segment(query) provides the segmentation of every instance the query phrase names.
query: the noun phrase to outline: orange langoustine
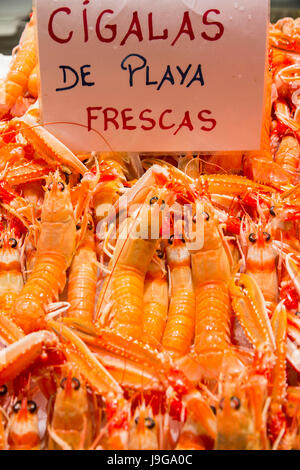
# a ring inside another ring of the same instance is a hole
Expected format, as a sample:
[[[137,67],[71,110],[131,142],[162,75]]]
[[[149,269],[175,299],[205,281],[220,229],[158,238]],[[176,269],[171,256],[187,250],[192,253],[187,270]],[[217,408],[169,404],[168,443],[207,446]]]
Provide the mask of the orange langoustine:
[[[220,155],[152,155],[147,157],[115,152],[75,155],[41,125],[39,109],[39,70],[34,33],[36,20],[33,15],[23,35],[3,84],[0,107],[0,449],[151,449],[155,450],[216,449],[298,449],[300,430],[299,408],[300,398],[300,243],[299,239],[300,167],[299,123],[300,119],[299,19],[286,18],[270,26],[269,63],[266,85],[266,101],[261,150],[257,152],[232,153],[224,163]],[[43,413],[48,421],[39,426]]]

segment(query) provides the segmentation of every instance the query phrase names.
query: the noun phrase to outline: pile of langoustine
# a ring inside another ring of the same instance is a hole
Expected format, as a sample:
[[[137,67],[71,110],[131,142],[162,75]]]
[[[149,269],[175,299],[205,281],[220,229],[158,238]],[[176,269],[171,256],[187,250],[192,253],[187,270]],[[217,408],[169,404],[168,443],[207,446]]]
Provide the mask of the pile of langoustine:
[[[266,84],[266,101],[261,151],[226,155],[130,155],[112,152],[75,155],[39,124],[37,55],[34,37],[35,20],[33,16],[26,28],[3,85],[0,109],[0,201],[1,205],[0,274],[0,449],[300,449],[300,317],[299,167],[300,83],[300,41],[299,20],[285,19],[270,27],[270,50]],[[182,207],[189,207],[184,217]]]

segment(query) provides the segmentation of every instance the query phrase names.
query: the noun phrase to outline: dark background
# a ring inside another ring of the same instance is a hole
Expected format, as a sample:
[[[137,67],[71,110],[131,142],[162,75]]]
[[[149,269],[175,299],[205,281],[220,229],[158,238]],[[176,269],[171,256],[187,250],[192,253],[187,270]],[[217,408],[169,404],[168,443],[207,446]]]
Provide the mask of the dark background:
[[[300,17],[300,0],[271,0],[271,21],[276,22],[280,18],[287,16],[294,17]],[[4,35],[1,29],[1,21],[0,22],[0,53],[5,54],[11,54],[12,49],[18,44],[20,36],[23,30],[24,26],[26,22],[29,18],[29,10],[28,12],[28,16],[18,18],[18,25],[16,33],[12,35],[8,36]],[[8,18],[1,18],[0,16],[0,20],[5,21],[12,21]],[[13,7],[12,6],[11,13],[12,18],[14,14]],[[10,1],[8,0],[0,0],[0,2],[5,1]],[[20,3],[24,0],[19,0]]]
[[[276,22],[280,18],[288,16],[296,18],[296,17],[300,17],[300,0],[271,0],[271,20],[272,22]]]

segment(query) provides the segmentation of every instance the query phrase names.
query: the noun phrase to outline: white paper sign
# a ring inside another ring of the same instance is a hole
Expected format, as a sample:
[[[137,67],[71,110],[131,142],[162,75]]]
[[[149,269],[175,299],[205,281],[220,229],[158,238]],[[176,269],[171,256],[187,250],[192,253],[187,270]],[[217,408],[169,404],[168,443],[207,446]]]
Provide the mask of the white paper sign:
[[[267,28],[269,16],[269,0],[36,0],[38,20],[38,35],[41,76],[41,94],[42,116],[45,126],[74,151],[110,150],[121,151],[209,151],[254,150],[259,148],[263,108]]]

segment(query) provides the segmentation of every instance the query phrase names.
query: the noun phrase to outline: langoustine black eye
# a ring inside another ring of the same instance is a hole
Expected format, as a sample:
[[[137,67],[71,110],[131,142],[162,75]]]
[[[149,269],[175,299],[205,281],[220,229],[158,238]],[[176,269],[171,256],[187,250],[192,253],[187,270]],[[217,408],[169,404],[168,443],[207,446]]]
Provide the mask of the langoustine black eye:
[[[66,377],[62,379],[60,383],[60,386],[63,390],[65,388],[65,384],[67,379]]]
[[[256,241],[256,235],[253,233],[252,232],[249,236],[249,240],[251,243],[255,243]]]
[[[8,389],[7,385],[3,384],[0,388],[0,396],[5,396],[7,394],[8,390]]]
[[[9,240],[9,244],[11,248],[15,248],[17,245],[18,244],[16,239],[14,238],[10,238]]]
[[[236,409],[234,410],[238,410],[240,408],[241,404],[241,402],[239,398],[235,396],[232,396],[230,399],[230,404],[231,408]]]
[[[80,381],[77,378],[73,377],[72,380],[72,386],[74,390],[78,390],[79,389],[81,384],[80,385]]]
[[[168,241],[168,242],[171,246],[174,242],[174,235],[171,235]]]
[[[22,405],[21,400],[20,400],[16,402],[13,407],[13,411],[14,413],[18,413],[20,410]]]
[[[210,217],[210,216],[207,212],[203,212],[202,215],[204,216],[204,220],[207,221],[209,221]]]
[[[156,250],[156,254],[158,258],[163,259],[164,255],[163,251],[161,250]]]
[[[34,414],[35,413],[37,409],[37,405],[34,401],[30,400],[27,403],[27,410],[32,414]]]
[[[273,207],[270,207],[269,211],[270,215],[272,215],[274,218],[276,216],[275,209],[274,211],[275,207],[276,206],[271,206]]]
[[[149,202],[150,204],[151,205],[152,205],[160,199],[156,196],[155,196],[151,198]]]
[[[270,242],[271,236],[269,233],[265,232],[263,232],[264,237],[267,243],[269,240]]]
[[[145,420],[145,426],[149,429],[153,429],[155,426],[155,421],[154,419],[150,417],[146,417]]]

